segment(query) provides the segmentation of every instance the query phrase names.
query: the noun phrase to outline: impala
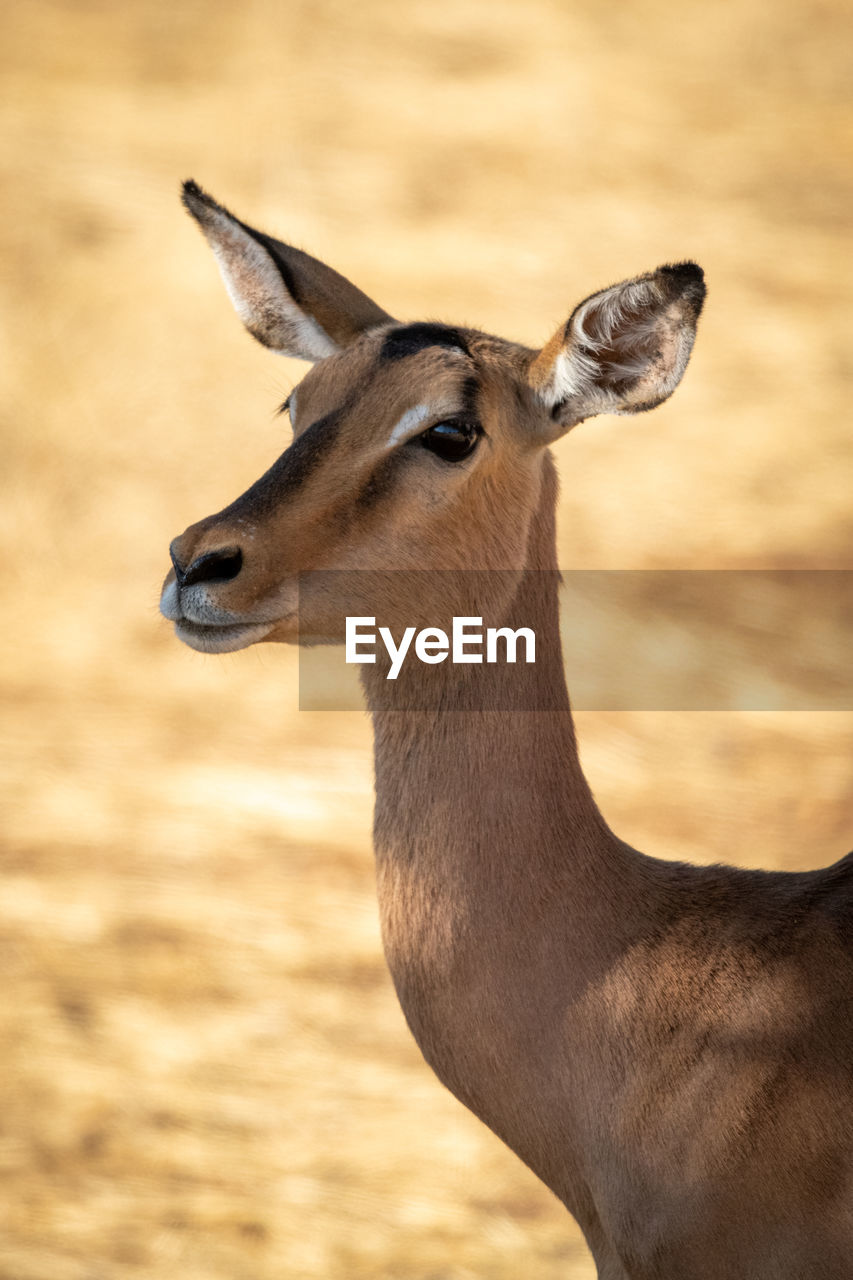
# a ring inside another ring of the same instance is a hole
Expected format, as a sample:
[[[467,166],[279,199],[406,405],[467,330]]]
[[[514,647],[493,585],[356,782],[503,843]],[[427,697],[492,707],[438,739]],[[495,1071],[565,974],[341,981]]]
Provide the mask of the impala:
[[[648,411],[672,394],[686,368],[705,292],[701,270],[691,262],[664,267],[586,297],[541,351],[444,323],[401,324],[329,267],[239,221],[191,181],[183,199],[212,247],[232,301],[246,328],[265,346],[314,364],[288,400],[295,441],[247,493],[176,538],[160,607],[184,642],[204,652],[225,652],[263,640],[308,643],[345,639],[345,617],[383,617],[395,634],[463,617],[536,634],[535,663],[406,663],[389,686],[387,654],[360,669],[375,732],[377,884],[385,954],[402,1007],[422,1053],[442,1082],[551,1188],[580,1223],[603,1280],[818,1280],[851,1280],[853,1261],[853,854],[822,871],[778,873],[662,861],[635,851],[608,829],[581,770],[565,684],[558,629],[555,530],[556,476],[549,445],[586,417]],[[391,709],[386,690],[401,686],[411,709]]]

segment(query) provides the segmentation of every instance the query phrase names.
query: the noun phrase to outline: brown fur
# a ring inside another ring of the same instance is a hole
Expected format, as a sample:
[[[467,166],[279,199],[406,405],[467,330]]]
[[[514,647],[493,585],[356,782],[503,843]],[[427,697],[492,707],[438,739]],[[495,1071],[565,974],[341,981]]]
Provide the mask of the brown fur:
[[[477,669],[407,666],[400,685],[415,711],[389,711],[382,664],[362,670],[375,727],[377,880],[385,952],[411,1031],[438,1077],[548,1184],[580,1222],[604,1280],[844,1279],[853,1274],[853,855],[824,871],[789,875],[661,862],[632,850],[608,830],[581,771],[563,675],[557,617],[554,523],[557,478],[545,445],[555,421],[538,394],[565,343],[553,339],[529,372],[536,353],[470,330],[462,331],[469,356],[426,344],[393,361],[380,358],[390,325],[367,323],[344,351],[320,362],[298,387],[297,440],[259,483],[223,512],[191,527],[174,546],[185,567],[220,548],[241,548],[244,565],[235,578],[206,584],[224,616],[241,622],[279,615],[270,640],[337,634],[340,614],[371,605],[352,574],[346,601],[303,589],[296,618],[295,576],[311,569],[412,570],[380,588],[391,622],[423,624],[473,608],[537,633],[536,667]],[[464,464],[443,464],[411,442],[388,454],[384,448],[394,423],[414,404],[454,400],[473,379],[485,437]],[[688,350],[699,307],[694,268],[680,297],[678,268],[665,277],[663,325]],[[504,570],[500,575],[459,575],[448,599],[446,569]]]

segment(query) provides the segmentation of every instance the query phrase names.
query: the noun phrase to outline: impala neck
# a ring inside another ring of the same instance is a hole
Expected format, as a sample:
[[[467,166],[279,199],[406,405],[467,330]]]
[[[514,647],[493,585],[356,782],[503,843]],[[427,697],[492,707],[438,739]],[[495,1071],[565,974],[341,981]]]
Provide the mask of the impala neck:
[[[518,710],[511,700],[520,686],[518,666],[494,665],[488,672],[500,710],[453,710],[451,697],[440,711],[382,711],[382,674],[374,667],[362,668],[375,730],[377,888],[385,953],[403,1011],[424,1056],[444,1084],[507,1143],[558,1194],[589,1231],[594,1230],[575,1144],[580,1117],[567,1106],[554,1110],[547,1099],[566,1096],[566,1080],[558,1074],[584,1061],[584,1021],[572,1016],[642,929],[644,861],[614,836],[600,814],[581,769],[563,673],[558,620],[555,527],[556,482],[551,459],[545,460],[540,504],[531,525],[527,567],[504,625],[534,627],[537,641],[532,688],[522,689],[521,706],[540,705],[546,710]],[[451,669],[444,677],[453,696],[461,691]]]
[[[374,831],[385,942],[393,973],[396,959],[439,943],[433,930],[452,929],[452,921],[476,913],[500,931],[508,909],[520,920],[526,907],[539,911],[544,901],[566,899],[590,921],[599,911],[602,877],[610,867],[615,876],[624,846],[612,835],[597,807],[581,769],[563,670],[559,631],[555,537],[556,478],[550,456],[545,461],[540,504],[531,526],[527,567],[503,625],[532,627],[536,635],[536,664],[481,666],[480,703],[500,710],[465,710],[465,687],[448,662],[427,672],[445,671],[448,695],[445,710],[383,712],[384,676],[379,668],[363,667],[365,688],[375,727],[376,806]],[[414,894],[424,899],[398,918],[399,899]],[[408,678],[418,680],[416,662]],[[495,696],[483,699],[484,686]]]

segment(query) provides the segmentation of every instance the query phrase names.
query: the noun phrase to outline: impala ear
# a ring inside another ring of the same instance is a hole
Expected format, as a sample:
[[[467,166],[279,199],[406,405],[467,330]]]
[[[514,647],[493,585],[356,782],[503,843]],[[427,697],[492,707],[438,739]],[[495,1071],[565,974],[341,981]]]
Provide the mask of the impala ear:
[[[335,353],[375,326],[392,322],[392,318],[339,273],[302,251],[282,243],[242,223],[191,180],[183,183],[183,204],[199,224],[214,253],[232,303],[247,329],[260,343],[284,355],[315,361]]]
[[[652,409],[671,394],[683,375],[694,342],[696,327],[706,293],[702,269],[690,261],[672,266],[662,266],[655,271],[595,293],[582,302],[530,365],[529,382],[554,421],[553,440],[586,417],[604,413],[625,414]]]

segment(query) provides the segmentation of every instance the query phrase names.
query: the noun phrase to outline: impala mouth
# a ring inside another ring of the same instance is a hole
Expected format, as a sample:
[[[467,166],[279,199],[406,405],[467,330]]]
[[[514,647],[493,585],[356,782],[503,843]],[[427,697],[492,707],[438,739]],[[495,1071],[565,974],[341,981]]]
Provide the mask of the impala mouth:
[[[275,622],[251,623],[240,623],[216,625],[195,623],[183,617],[174,621],[176,636],[192,649],[205,653],[226,653],[243,649],[264,638],[275,626]]]

